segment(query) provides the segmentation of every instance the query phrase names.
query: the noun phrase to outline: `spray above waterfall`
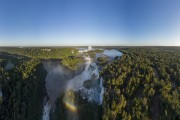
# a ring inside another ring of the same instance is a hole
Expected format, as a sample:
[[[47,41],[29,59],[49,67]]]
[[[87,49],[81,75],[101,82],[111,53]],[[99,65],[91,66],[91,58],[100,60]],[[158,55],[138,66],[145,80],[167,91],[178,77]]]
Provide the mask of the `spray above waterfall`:
[[[103,103],[103,98],[104,90],[103,83],[103,79],[99,74],[101,67],[97,65],[96,61],[97,57],[93,58],[92,58],[86,54],[83,57],[85,61],[83,69],[79,74],[73,74],[71,73],[73,72],[66,68],[58,62],[53,61],[45,62],[43,64],[48,73],[46,79],[46,88],[48,93],[49,101],[48,99],[44,105],[43,120],[49,120],[49,116],[50,110],[54,108],[54,104],[57,97],[58,97],[62,94],[60,93],[65,93],[65,97],[63,98],[63,102],[67,109],[68,109],[72,112],[76,112],[78,107],[72,100],[72,96],[67,96],[67,91],[72,90],[75,92],[78,92],[83,99],[87,99],[90,102],[94,102],[100,105]],[[103,52],[105,53],[100,53],[100,57],[106,55],[110,57],[115,57],[113,56],[117,55],[117,51],[111,50],[107,51]],[[91,45],[90,47],[89,45],[88,50],[92,50],[92,49]],[[122,55],[119,52],[118,55]],[[109,52],[113,51],[113,53]]]

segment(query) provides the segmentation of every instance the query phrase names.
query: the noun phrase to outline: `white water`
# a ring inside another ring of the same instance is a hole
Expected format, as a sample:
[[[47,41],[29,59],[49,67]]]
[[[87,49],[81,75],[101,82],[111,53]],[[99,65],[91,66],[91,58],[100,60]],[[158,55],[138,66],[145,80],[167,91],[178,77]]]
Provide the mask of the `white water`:
[[[61,67],[63,66],[57,65],[59,66],[54,66],[51,68],[52,64],[51,66],[50,63],[45,66],[46,70],[47,68],[48,74],[46,80],[46,88],[48,88],[47,91],[50,98],[50,100],[45,103],[43,111],[43,115],[42,120],[49,120],[49,114],[53,103],[56,99],[57,96],[58,98],[59,92],[57,91],[61,91],[62,92],[64,88],[66,90],[71,89],[75,91],[80,90],[78,89],[82,88],[84,81],[87,80],[91,79],[93,70],[91,69],[90,68],[91,62],[91,58],[89,57],[85,57],[86,63],[85,69],[81,74],[74,77],[73,79],[64,81],[61,79],[63,79],[62,77],[59,81],[59,78],[55,78],[58,76],[56,75],[63,74],[66,70]],[[58,85],[62,85],[58,87],[57,87]],[[61,84],[57,83],[60,82]],[[51,81],[53,80],[54,82]],[[55,75],[56,77],[54,77]],[[49,84],[49,88],[48,86]],[[52,87],[54,88],[51,88]]]
[[[48,102],[44,105],[43,116],[42,120],[49,120],[49,115],[51,107],[51,104]]]
[[[84,87],[84,86],[80,88],[81,95],[82,97],[87,99],[89,101],[93,101],[99,104],[102,104],[104,91],[103,82],[102,84],[103,80],[101,77],[100,82],[100,84],[98,84],[94,83],[96,84],[94,87],[94,85],[89,88],[89,89]],[[90,66],[88,70],[90,77],[89,75],[89,80],[91,80],[93,82],[99,79],[99,72],[98,67],[95,62],[91,62]],[[97,77],[93,78],[94,74]]]
[[[84,81],[87,80],[91,79],[92,73],[93,72],[92,69],[88,69],[90,68],[91,60],[89,57],[87,57],[84,59],[88,61],[86,61],[86,66],[84,71],[79,75],[75,76],[73,79],[69,80],[68,84],[67,85],[67,89],[71,89],[75,91],[79,90],[83,85]]]
[[[98,104],[102,104],[103,100],[104,89],[103,84],[103,78],[101,76],[100,81],[100,86],[101,90],[100,97],[100,103]]]
[[[95,69],[93,70],[92,74],[93,76],[93,74],[96,75],[96,78],[99,78],[99,72],[98,67],[95,62],[91,64]]]
[[[98,67],[95,62],[93,62],[92,63],[91,58],[87,57],[84,59],[88,61],[86,61],[86,66],[84,72],[83,70],[82,74],[76,76],[68,82],[67,89],[71,89],[75,91],[76,91],[80,90],[82,94],[80,95],[84,98],[87,98],[89,102],[90,101],[93,101],[97,103],[102,104],[104,91],[103,83],[103,79],[101,77],[100,80],[100,84],[98,86],[90,88],[90,89],[85,88],[83,85],[83,83],[87,80],[93,80],[91,81],[98,80],[99,78],[99,72]],[[93,76],[94,75],[97,77],[93,78]]]
[[[95,62],[92,62],[90,57],[85,57],[84,59],[86,60],[85,65],[85,69],[81,74],[77,75],[73,78],[72,79],[63,81],[63,78],[60,79],[59,76],[57,79],[57,74],[63,74],[66,70],[62,68],[60,67],[62,66],[56,66],[50,69],[51,65],[47,65],[48,73],[46,80],[46,86],[50,84],[51,87],[47,87],[49,88],[47,90],[50,100],[48,101],[44,104],[43,115],[42,120],[49,120],[49,114],[52,107],[52,103],[55,102],[56,98],[59,94],[58,90],[59,92],[61,89],[65,89],[63,91],[70,89],[77,91],[79,90],[85,92],[89,101],[92,101],[102,104],[104,91],[103,82],[102,84],[103,80],[101,77],[100,81],[99,88],[93,88],[87,89],[84,87],[83,86],[84,81],[92,79],[93,74],[94,75],[96,76],[95,80],[99,79],[99,72],[98,67]],[[50,97],[53,93],[54,98],[53,96],[53,100],[51,99],[52,97]],[[56,80],[53,82],[52,82],[52,80]],[[100,93],[99,90],[98,90],[100,87]],[[49,80],[51,81],[49,84]],[[53,83],[55,85],[53,85],[51,84]],[[59,83],[61,83],[60,86],[59,85]],[[51,76],[50,77],[50,78],[47,77]],[[53,86],[54,86],[53,89],[52,86]],[[47,80],[48,78],[48,82]],[[59,87],[57,87],[58,85]]]

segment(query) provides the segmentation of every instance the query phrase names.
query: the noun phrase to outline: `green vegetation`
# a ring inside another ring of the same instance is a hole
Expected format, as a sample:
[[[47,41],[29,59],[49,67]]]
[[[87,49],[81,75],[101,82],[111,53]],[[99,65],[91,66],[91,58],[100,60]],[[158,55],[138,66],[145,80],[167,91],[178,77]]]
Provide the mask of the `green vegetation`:
[[[3,120],[38,120],[42,119],[43,103],[44,96],[46,95],[45,85],[45,81],[44,80],[46,76],[46,72],[43,67],[40,61],[38,60],[33,59],[25,60],[20,60],[12,58],[8,58],[10,59],[14,59],[15,60],[17,64],[16,65],[13,69],[6,71],[2,68],[6,65],[3,63],[7,63],[8,59],[5,59],[1,61],[0,72],[1,76],[0,77],[0,81],[2,86],[3,100],[0,106],[0,119]]]
[[[101,75],[104,79],[104,85],[106,89],[104,95],[104,109],[103,120],[121,120],[119,119],[126,120],[140,120],[138,119],[147,120],[151,119],[166,120],[174,120],[179,119],[180,115],[180,94],[179,96],[180,88],[180,49],[176,49],[176,50],[168,48],[159,48],[161,49],[155,48],[133,48],[124,50],[124,54],[120,60],[116,60],[111,64],[106,67],[102,72]]]
[[[106,65],[108,62],[110,60],[106,57],[99,57],[97,60],[100,65]]]
[[[8,52],[8,53],[20,55],[25,56],[32,58],[48,59],[63,59],[64,57],[73,56],[77,55],[78,51],[76,48],[3,48],[2,51]]]
[[[88,102],[87,100],[82,98],[78,92],[66,91],[56,100],[56,107],[53,113],[51,110],[50,119],[53,120],[62,120],[74,118],[81,120],[159,120],[176,120],[180,119],[180,48],[176,47],[143,47],[139,48],[129,48],[119,49],[123,52],[123,56],[119,59],[116,59],[107,65],[107,58],[98,58],[99,64],[105,66],[102,70],[100,74],[104,81],[104,85],[105,89],[103,102],[102,106],[95,103]],[[73,70],[77,69],[78,64],[82,62],[81,57],[76,57],[76,50],[73,48],[61,48],[63,49],[55,48],[51,49],[37,48],[7,48],[3,48],[4,51],[11,53],[30,57],[31,58],[17,57],[18,56],[4,53],[0,53],[0,88],[3,95],[0,99],[0,119],[5,120],[42,120],[43,100],[46,94],[45,83],[46,72],[43,67],[41,62],[39,59],[55,58],[62,59],[62,64]],[[6,70],[5,69],[9,61],[15,66],[12,69]],[[88,89],[92,83],[89,80],[83,83]],[[89,55],[94,56],[97,51],[89,51]],[[68,108],[67,103],[68,103],[76,108]]]
[[[78,55],[78,49],[74,48],[2,48],[1,51],[6,52],[13,54],[15,55],[13,56],[19,55],[24,56],[35,59],[62,59],[62,64],[73,70],[76,70],[78,67],[79,63],[82,63],[83,62],[82,58],[78,57],[74,57]],[[25,73],[24,76],[26,76]],[[30,70],[29,72],[31,72]]]
[[[77,69],[79,64],[83,62],[83,59],[78,57],[67,57],[63,59],[62,60],[62,64],[73,70],[76,70]]]

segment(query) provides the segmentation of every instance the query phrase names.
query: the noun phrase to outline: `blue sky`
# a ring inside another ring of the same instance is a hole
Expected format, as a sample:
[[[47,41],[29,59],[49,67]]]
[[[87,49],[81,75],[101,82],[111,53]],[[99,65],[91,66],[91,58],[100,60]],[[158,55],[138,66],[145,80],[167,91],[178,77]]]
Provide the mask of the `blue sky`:
[[[130,45],[163,45],[180,46],[180,0],[0,0],[0,46],[5,46],[9,45],[18,46],[31,46],[35,45],[38,46],[40,45],[45,46],[82,45]]]

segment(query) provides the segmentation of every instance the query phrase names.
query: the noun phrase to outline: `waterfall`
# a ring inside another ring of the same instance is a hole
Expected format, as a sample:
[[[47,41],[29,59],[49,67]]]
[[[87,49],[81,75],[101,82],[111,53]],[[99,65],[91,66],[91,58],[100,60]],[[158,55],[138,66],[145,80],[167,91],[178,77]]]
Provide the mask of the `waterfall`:
[[[84,81],[87,80],[91,79],[92,75],[92,70],[90,69],[89,68],[91,64],[91,59],[88,55],[88,57],[85,57],[86,62],[85,65],[86,63],[85,69],[81,74],[74,77],[73,79],[69,80],[68,84],[67,85],[67,89],[73,89],[75,91],[79,90],[83,85]]]
[[[88,57],[85,57],[86,63],[85,71],[88,71],[89,67],[91,63],[91,59],[88,55]]]
[[[46,102],[45,106],[44,104],[43,116],[42,120],[49,120],[49,117],[51,106],[49,103],[50,102]]]
[[[103,78],[101,76],[100,81],[100,86],[101,90],[100,97],[100,103],[98,104],[102,104],[103,100],[104,89],[103,84]]]
[[[103,98],[104,89],[102,84],[103,80],[101,77],[100,82],[100,84],[97,83],[97,85],[98,89],[96,88],[92,88],[89,90],[83,87],[83,85],[84,81],[89,80],[98,80],[99,78],[99,72],[98,67],[94,61],[93,63],[91,59],[88,55],[88,57],[84,57],[85,61],[85,68],[83,72],[81,74],[77,75],[70,79],[66,80],[67,83],[65,84],[61,84],[64,89],[64,91],[71,89],[75,91],[76,91],[80,90],[85,92],[88,96],[88,99],[94,101],[95,101],[100,104],[102,104]],[[42,120],[49,120],[49,115],[50,111],[53,107],[52,101],[57,100],[54,98],[52,98],[51,94],[55,95],[56,96],[55,94],[59,94],[59,92],[57,92],[61,89],[54,90],[53,92],[52,89],[50,93],[50,91],[48,92],[49,94],[50,100],[46,101],[44,105]],[[48,72],[52,74],[51,78],[55,80],[57,79],[58,74],[62,74],[67,69],[60,69],[60,68],[56,66],[54,67],[53,65],[53,69],[48,68],[49,71]],[[61,82],[63,82],[62,80],[65,78],[60,78],[62,79]],[[50,82],[46,81],[46,84]],[[50,89],[45,88],[48,90],[46,91],[50,90]],[[54,86],[57,86],[53,84],[51,84]],[[99,90],[98,90],[100,87],[101,91]],[[48,67],[48,66],[49,65],[45,66]],[[96,75],[95,76],[95,77],[92,76]],[[57,82],[59,81],[54,81]],[[55,74],[55,78],[54,76]],[[57,69],[59,70],[56,70]]]

